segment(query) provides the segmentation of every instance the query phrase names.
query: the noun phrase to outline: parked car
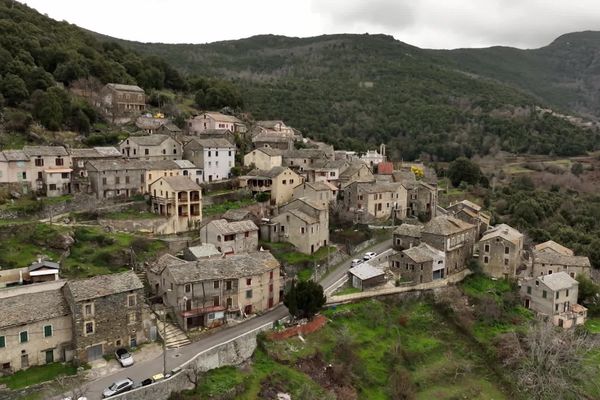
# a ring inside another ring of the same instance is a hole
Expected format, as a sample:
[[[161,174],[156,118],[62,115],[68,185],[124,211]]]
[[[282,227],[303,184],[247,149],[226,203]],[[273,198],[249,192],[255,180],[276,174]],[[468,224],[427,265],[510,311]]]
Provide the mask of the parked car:
[[[148,378],[141,381],[141,386],[146,386],[152,384],[154,382],[152,378]]]
[[[351,263],[351,267],[354,267],[362,263],[364,261],[361,259],[353,259]]]
[[[75,400],[75,399],[71,397],[67,397],[63,398],[63,400]],[[76,400],[87,400],[87,397],[78,397]]]
[[[134,381],[129,378],[124,378],[126,379],[120,380],[115,382],[103,391],[103,398],[107,398],[112,396],[126,392],[132,389],[134,385]]]
[[[363,259],[364,260],[366,261],[374,258],[378,255],[377,254],[376,252],[368,252],[364,254]]]
[[[132,356],[127,350],[123,348],[120,348],[115,351],[115,356],[117,360],[122,366],[122,367],[126,367],[130,366],[134,364],[134,361]]]

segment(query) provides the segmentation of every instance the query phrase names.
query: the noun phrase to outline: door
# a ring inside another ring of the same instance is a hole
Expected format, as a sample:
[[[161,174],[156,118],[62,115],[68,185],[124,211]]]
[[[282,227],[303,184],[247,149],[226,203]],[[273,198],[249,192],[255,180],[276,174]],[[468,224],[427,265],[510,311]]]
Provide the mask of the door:
[[[28,354],[22,354],[21,357],[21,369],[25,369],[29,367],[29,365]]]
[[[268,299],[268,308],[272,308],[274,304],[274,300],[272,297]]]
[[[525,299],[525,308],[529,309],[530,307],[530,301],[529,299]]]
[[[53,350],[47,350],[45,353],[45,360],[46,364],[53,363],[54,361],[54,354]]]
[[[90,347],[87,350],[87,360],[88,362],[100,359],[102,357],[103,353],[103,349],[102,344],[98,344]]]
[[[246,307],[245,305],[244,312],[247,316],[248,315],[252,313],[252,305],[247,305]]]
[[[131,335],[130,338],[130,347],[133,348],[137,347],[137,339],[135,335]]]

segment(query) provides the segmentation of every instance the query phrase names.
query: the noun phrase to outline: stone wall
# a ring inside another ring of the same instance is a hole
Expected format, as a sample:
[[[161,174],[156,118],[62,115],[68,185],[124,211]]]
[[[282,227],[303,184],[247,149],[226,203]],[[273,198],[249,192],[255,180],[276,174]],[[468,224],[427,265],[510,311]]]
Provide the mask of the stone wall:
[[[191,360],[181,365],[182,371],[169,378],[144,387],[136,389],[118,396],[110,397],[114,399],[127,400],[136,400],[140,399],[149,400],[166,400],[172,392],[179,392],[192,386],[186,372],[196,367],[202,371],[206,371],[224,366],[233,365],[238,365],[251,357],[257,346],[257,341],[256,337],[258,333],[272,329],[272,323],[264,325],[241,336],[196,354]]]
[[[168,225],[169,220],[165,218],[150,218],[146,219],[99,219],[98,222],[102,227],[109,227],[111,230],[134,233],[151,233],[162,234],[165,229],[165,225]]]

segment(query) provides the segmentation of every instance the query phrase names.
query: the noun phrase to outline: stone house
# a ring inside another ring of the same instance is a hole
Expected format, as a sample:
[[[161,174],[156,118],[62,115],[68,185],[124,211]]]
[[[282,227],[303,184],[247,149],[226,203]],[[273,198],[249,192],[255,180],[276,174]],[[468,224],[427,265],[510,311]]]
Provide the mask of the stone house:
[[[237,254],[247,252],[256,251],[258,247],[258,228],[254,222],[249,220],[233,222],[229,222],[224,219],[214,220],[203,226],[200,230],[200,238],[204,244],[214,244],[219,252],[226,254]]]
[[[282,153],[280,150],[268,147],[261,147],[253,150],[244,156],[244,166],[249,167],[253,165],[256,168],[262,170],[269,170],[275,167],[280,167],[282,164]]]
[[[304,170],[310,167],[318,160],[326,160],[330,159],[325,151],[318,149],[295,149],[283,152],[282,165],[288,167],[300,173],[304,172]]]
[[[520,294],[525,307],[533,310],[539,314],[551,318],[554,325],[565,328],[584,324],[587,313],[587,309],[577,303],[578,291],[578,282],[565,272],[559,272],[554,274],[535,277],[524,281],[520,289]]]
[[[153,269],[158,278],[155,288],[158,295],[162,295],[164,303],[172,310],[179,325],[186,331],[199,328],[211,328],[224,324],[230,319],[265,311],[274,307],[282,301],[284,284],[279,262],[267,250],[253,253],[236,254],[222,258],[208,258],[190,262],[176,259],[171,256],[165,256],[158,262],[159,266]]]
[[[164,124],[163,123],[160,127],[156,129],[156,133],[158,134],[162,134],[170,136],[174,138],[178,137],[183,134],[183,130],[173,123],[169,121]]]
[[[349,167],[350,163],[343,160],[326,160],[321,159],[313,161],[311,167],[304,168],[308,182],[327,182],[338,186],[340,174]]]
[[[574,256],[574,252],[573,250],[561,245],[554,241],[551,240],[535,245],[534,248],[535,251],[552,251],[563,255],[570,256]]]
[[[486,231],[480,240],[477,245],[479,260],[483,267],[484,272],[494,278],[516,278],[518,268],[522,265],[523,261],[522,254],[523,256],[524,236],[519,231],[505,224],[500,224]]]
[[[385,272],[379,268],[375,267],[368,263],[363,263],[349,269],[348,272],[349,279],[353,287],[363,290],[385,283]]]
[[[340,172],[339,178],[338,180],[340,188],[341,189],[350,184],[354,182],[375,182],[375,177],[370,168],[365,164],[361,161],[351,163],[347,168]]]
[[[143,89],[138,86],[113,83],[108,83],[101,89],[99,94],[100,98],[99,105],[105,112],[114,117],[116,117],[129,114],[140,113],[144,111],[146,107],[145,102],[145,93]]]
[[[203,170],[203,182],[210,182],[231,178],[231,169],[235,164],[235,155],[236,151],[235,146],[225,139],[215,139],[213,138],[203,139],[194,138],[184,145],[184,158],[192,162]]]
[[[292,194],[292,199],[302,198],[306,198],[317,204],[318,204],[324,207],[329,207],[329,204],[336,201],[338,188],[327,182],[305,182],[295,187]]]
[[[189,135],[198,135],[209,130],[228,130],[235,133],[244,133],[246,130],[246,126],[237,118],[233,116],[224,114],[217,112],[205,112],[187,120],[186,129]]]
[[[396,275],[400,276],[403,280],[410,281],[414,284],[426,283],[445,278],[447,274],[444,251],[435,248],[425,243],[420,243],[419,245],[408,248],[390,256],[390,264],[392,272]]]
[[[261,237],[272,242],[288,242],[294,245],[298,251],[307,254],[312,254],[328,244],[329,240],[329,209],[304,198],[293,200],[289,203],[279,208],[279,214],[261,227]]]
[[[63,146],[24,146],[23,151],[30,161],[28,178],[32,189],[49,197],[64,195],[71,193],[71,181],[72,163],[70,155]]]
[[[147,164],[143,161],[125,159],[103,160],[105,159],[88,161],[85,164],[91,189],[98,199],[104,199],[118,197],[123,197],[128,198],[145,192],[145,176]]]
[[[197,183],[185,176],[163,176],[152,183],[149,188],[151,196],[151,211],[169,219],[166,229],[162,233],[166,234],[186,232],[197,228],[202,219],[202,201],[201,188]]]
[[[340,193],[340,201],[343,205],[344,211],[348,217],[357,222],[366,222],[379,219],[384,220],[390,218],[393,214],[397,218],[402,219],[406,217],[407,208],[406,199],[406,190],[402,184],[396,183],[364,182],[355,181],[343,187]]]
[[[248,188],[253,194],[260,193],[270,193],[271,200],[270,201],[271,205],[281,205],[291,200],[295,188],[303,183],[304,179],[290,168],[281,167],[274,167],[269,170],[262,170],[256,169],[251,171],[240,180],[244,181]]]
[[[157,118],[148,114],[137,117],[134,124],[140,130],[149,135],[155,134],[160,127],[170,121],[164,118]]]
[[[423,181],[411,180],[401,180],[402,185],[407,189],[407,203],[408,205],[407,216],[412,217],[419,217],[419,215],[423,215],[427,219],[431,219],[437,215],[438,195],[436,187]]]
[[[91,189],[88,174],[85,165],[86,161],[99,160],[113,160],[122,158],[120,151],[114,147],[95,147],[91,148],[73,148],[69,150],[71,156],[73,169],[72,176],[72,188],[74,192],[91,193]]]
[[[283,121],[279,120],[262,120],[260,121],[256,121],[256,125],[263,131],[269,131],[276,132],[282,135],[289,135],[294,136],[294,129],[286,125]]]
[[[31,178],[33,175],[30,165],[29,158],[23,150],[5,150],[0,152],[0,184],[9,187],[14,186],[25,193],[32,189]]]
[[[532,277],[537,277],[545,275],[548,275],[559,272],[565,272],[575,280],[580,274],[589,278],[591,273],[591,264],[589,258],[584,256],[565,255],[550,249],[540,250],[532,250]]]
[[[454,203],[447,207],[448,213],[455,216],[457,218],[476,226],[476,232],[478,239],[482,236],[484,232],[488,230],[491,218],[489,214],[483,212],[481,206],[478,205],[466,199],[459,202]]]
[[[183,258],[187,261],[195,261],[206,258],[215,257],[221,257],[222,253],[218,250],[214,244],[209,243],[206,243],[196,246],[189,247],[183,250]]]
[[[97,276],[90,278],[70,281],[64,286],[63,290],[72,318],[73,345],[75,352],[74,358],[79,364],[99,359],[105,354],[111,354],[119,347],[135,347],[146,341],[143,323],[143,284],[133,270],[121,273]]]
[[[445,253],[445,276],[464,270],[471,259],[473,254],[473,248],[476,238],[476,227],[470,224],[451,216],[441,215],[430,220],[423,228],[422,233],[421,241]]]
[[[369,150],[359,158],[366,164],[372,168],[385,161],[386,159],[385,154],[381,153],[376,150]]]
[[[406,223],[402,223],[399,227],[394,230],[393,235],[393,248],[399,251],[420,245],[421,240],[423,225],[415,225]]]
[[[17,288],[3,290],[0,299],[0,374],[11,373],[34,366],[57,362],[69,361],[72,357],[71,346],[73,333],[69,308],[62,294],[61,289],[54,287],[36,292],[26,292]]]
[[[176,176],[183,176],[188,178],[198,184],[202,183],[202,170],[198,168],[191,162],[187,160],[160,160],[156,161],[150,161],[142,162],[145,168],[144,189],[144,193],[150,193],[150,185],[161,177]]]
[[[279,134],[270,132],[260,132],[252,137],[252,144],[255,149],[264,148],[269,148],[278,150],[283,151],[292,151],[294,148],[294,142],[295,140],[293,136],[283,136]]]
[[[132,159],[147,160],[155,161],[158,160],[177,160],[182,158],[182,144],[168,135],[155,134],[146,136],[130,136],[119,144],[119,148],[124,157]]]

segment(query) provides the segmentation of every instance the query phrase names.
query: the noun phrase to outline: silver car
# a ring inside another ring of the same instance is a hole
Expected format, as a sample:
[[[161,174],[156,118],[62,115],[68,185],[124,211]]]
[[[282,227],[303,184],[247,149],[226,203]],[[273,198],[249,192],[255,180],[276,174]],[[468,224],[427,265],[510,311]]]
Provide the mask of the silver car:
[[[118,362],[120,363],[122,367],[128,367],[134,364],[134,361],[132,356],[126,349],[120,348],[115,351],[115,356]]]
[[[111,397],[112,396],[126,392],[132,389],[134,385],[134,381],[129,378],[125,378],[125,379],[117,381],[103,391],[103,398]]]

